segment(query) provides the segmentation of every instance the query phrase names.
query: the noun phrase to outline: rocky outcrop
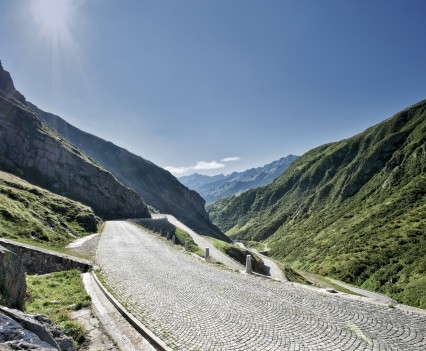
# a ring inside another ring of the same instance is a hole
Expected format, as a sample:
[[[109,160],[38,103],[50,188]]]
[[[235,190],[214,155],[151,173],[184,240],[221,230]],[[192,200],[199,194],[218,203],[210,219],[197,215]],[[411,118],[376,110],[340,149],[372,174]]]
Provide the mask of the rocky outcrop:
[[[92,207],[97,214],[106,218],[150,217],[149,212],[140,195],[120,183],[107,171],[96,164],[78,149],[70,144],[52,130],[34,113],[20,104],[8,99],[0,93],[0,168],[16,175],[53,192],[81,202]]]
[[[25,274],[21,258],[17,255],[0,245],[0,304],[16,308],[22,308],[24,305],[24,301],[26,293],[26,285]]]
[[[3,95],[10,99],[14,100],[17,102],[21,103],[25,103],[25,97],[18,91],[17,91],[15,87],[12,79],[9,72],[5,71],[2,66],[1,61],[0,62],[0,91],[2,91]]]
[[[10,346],[10,349],[19,350],[51,350],[72,351],[76,350],[74,342],[71,338],[64,335],[62,331],[52,326],[51,322],[45,317],[41,315],[32,315],[16,310],[0,306],[0,345]]]

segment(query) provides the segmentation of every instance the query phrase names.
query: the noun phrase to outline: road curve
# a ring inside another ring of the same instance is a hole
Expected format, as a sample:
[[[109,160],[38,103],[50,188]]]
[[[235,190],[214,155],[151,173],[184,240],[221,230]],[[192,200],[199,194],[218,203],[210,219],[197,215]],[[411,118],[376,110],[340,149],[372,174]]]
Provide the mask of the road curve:
[[[256,250],[251,250],[253,251],[259,256],[261,257],[264,262],[265,266],[269,267],[270,271],[270,277],[277,280],[284,281],[288,281],[282,271],[274,261],[266,256],[261,254]]]
[[[128,309],[159,337],[175,350],[213,350],[217,351],[256,350],[310,350],[315,351],[342,350],[426,350],[426,313],[402,310],[333,295],[296,284],[278,282],[249,275],[243,275],[221,269],[205,263],[184,252],[167,245],[156,236],[147,234],[141,229],[128,222],[106,222],[98,247],[97,261],[105,275],[106,282]]]
[[[288,280],[285,276],[282,271],[274,261],[266,256],[260,253],[255,249],[248,249],[243,243],[239,242],[235,242],[234,244],[239,246],[244,249],[254,252],[257,255],[262,258],[263,261],[265,266],[269,268],[269,276],[274,279],[281,281],[288,281]]]
[[[153,218],[166,218],[170,223],[186,232],[192,237],[194,241],[200,248],[204,250],[208,247],[210,256],[217,261],[222,263],[228,267],[237,270],[241,271],[245,269],[245,267],[222,252],[215,247],[212,242],[198,234],[181,222],[171,215],[165,214],[161,214],[157,215],[152,215]]]

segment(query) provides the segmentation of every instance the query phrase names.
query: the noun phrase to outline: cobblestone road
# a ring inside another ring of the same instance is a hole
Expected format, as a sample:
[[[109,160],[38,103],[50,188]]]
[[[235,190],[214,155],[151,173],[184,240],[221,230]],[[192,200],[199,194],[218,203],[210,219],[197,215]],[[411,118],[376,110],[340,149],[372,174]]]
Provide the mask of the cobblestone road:
[[[144,233],[132,224],[124,222],[107,222],[97,250],[97,260],[106,274],[106,281],[133,314],[175,350],[316,350],[415,350],[426,351],[426,314],[404,311],[323,293],[296,284],[277,282],[262,278],[234,273],[208,265],[185,253],[168,246],[155,237]]]

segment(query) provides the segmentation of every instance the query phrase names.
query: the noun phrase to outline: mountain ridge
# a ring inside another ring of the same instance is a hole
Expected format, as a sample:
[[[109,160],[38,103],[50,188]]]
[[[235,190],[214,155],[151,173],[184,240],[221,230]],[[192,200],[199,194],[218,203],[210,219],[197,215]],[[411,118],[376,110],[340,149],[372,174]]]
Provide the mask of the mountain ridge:
[[[27,106],[24,96],[17,91],[10,74],[0,66],[1,89],[0,94],[0,169],[18,176],[34,184],[58,194],[80,202],[91,207],[98,215],[106,218],[149,217],[149,212],[140,195],[118,182],[111,174],[94,162],[54,131]]]
[[[251,168],[241,172],[234,172],[228,175],[222,175],[210,176],[200,175],[196,173],[189,176],[180,177],[179,179],[183,184],[196,191],[205,199],[207,204],[209,204],[215,201],[250,189],[255,188],[269,184],[277,177],[283,173],[299,156],[291,155],[286,156],[260,167]]]

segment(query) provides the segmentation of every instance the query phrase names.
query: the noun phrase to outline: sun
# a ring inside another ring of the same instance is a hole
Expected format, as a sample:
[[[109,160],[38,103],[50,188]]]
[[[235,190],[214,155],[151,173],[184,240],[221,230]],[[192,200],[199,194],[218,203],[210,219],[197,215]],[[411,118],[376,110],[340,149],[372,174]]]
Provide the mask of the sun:
[[[72,0],[33,0],[31,3],[31,11],[35,21],[38,23],[44,33],[45,34],[50,36],[59,38],[67,34],[74,8],[73,7]]]

